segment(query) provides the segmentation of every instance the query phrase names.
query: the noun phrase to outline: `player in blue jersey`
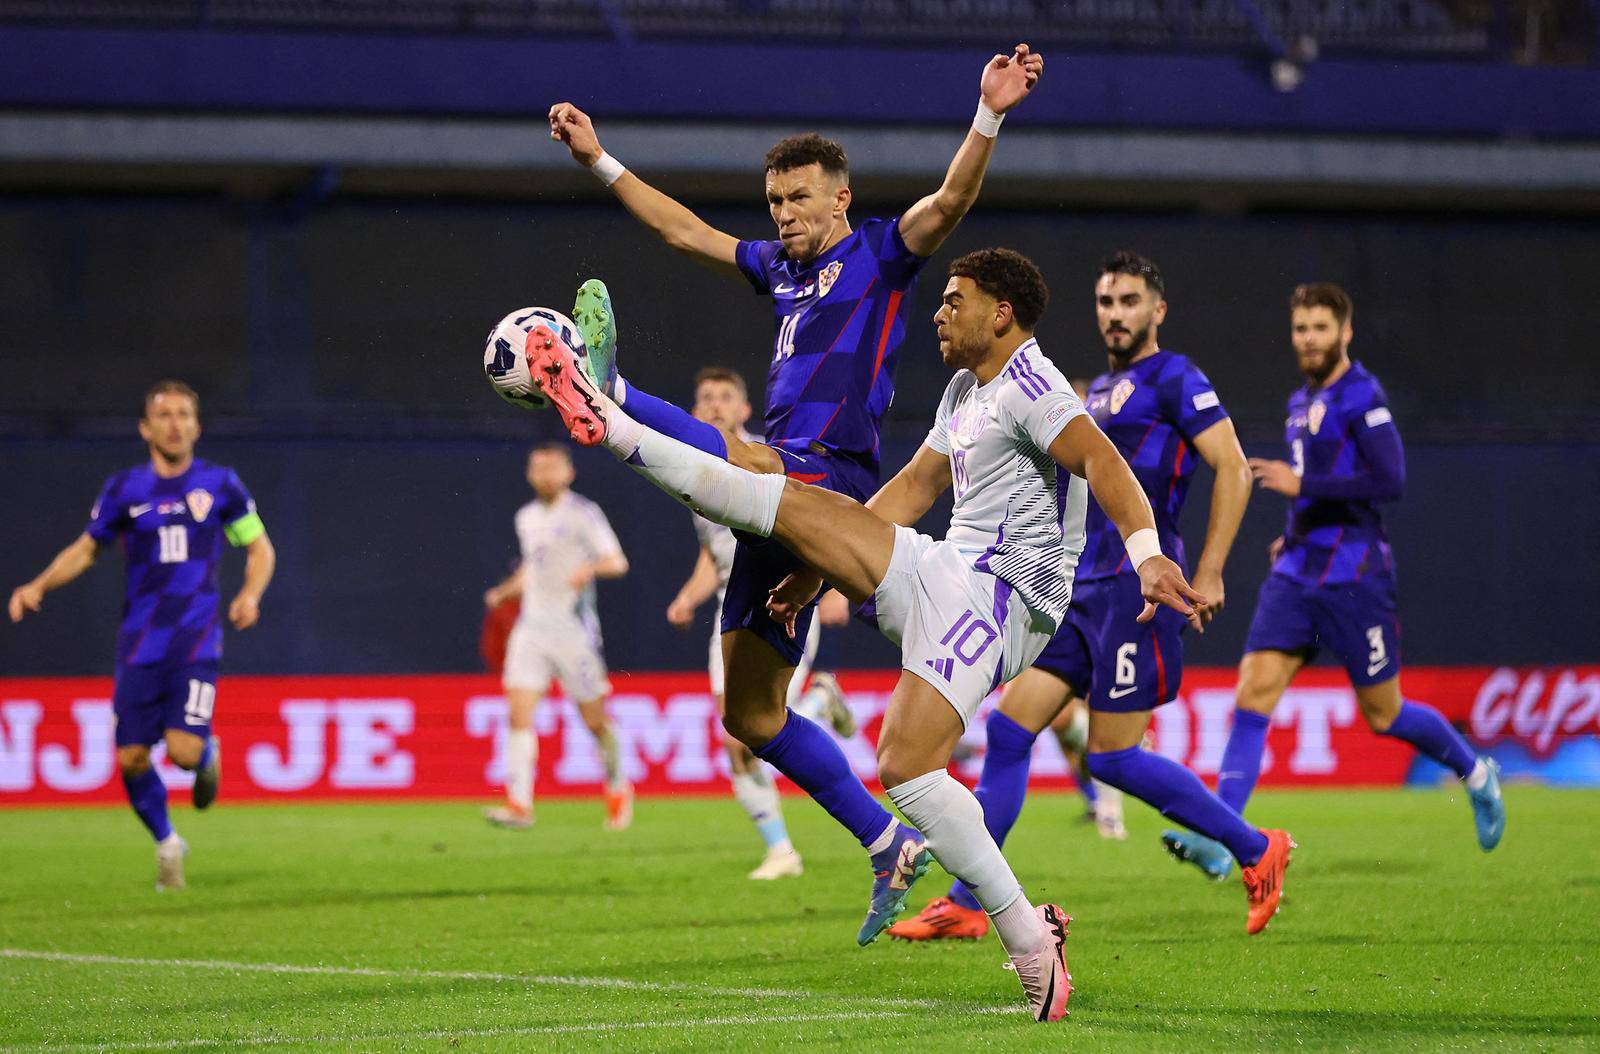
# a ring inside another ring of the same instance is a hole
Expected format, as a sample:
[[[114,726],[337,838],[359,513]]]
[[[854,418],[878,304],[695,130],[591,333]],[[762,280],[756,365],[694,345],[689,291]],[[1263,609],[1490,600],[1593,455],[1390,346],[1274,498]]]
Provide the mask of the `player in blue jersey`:
[[[1292,344],[1306,384],[1289,398],[1285,437],[1292,461],[1251,459],[1258,485],[1292,499],[1285,531],[1272,545],[1272,572],[1261,588],[1240,666],[1233,725],[1219,771],[1217,792],[1233,808],[1242,812],[1259,775],[1270,715],[1298,670],[1324,646],[1345,666],[1364,719],[1375,733],[1396,737],[1453,771],[1465,782],[1482,850],[1493,850],[1504,832],[1505,814],[1495,760],[1477,757],[1469,744],[1431,705],[1404,698],[1399,681],[1400,657],[1395,566],[1377,504],[1401,498],[1405,476],[1403,448],[1385,394],[1374,374],[1348,356],[1353,334],[1351,297],[1335,284],[1299,285],[1290,299]],[[1170,851],[1216,877],[1226,873],[1227,863],[1208,839],[1171,831],[1164,837]]]
[[[1021,811],[1034,741],[1076,694],[1087,697],[1090,709],[1086,763],[1095,778],[1224,839],[1247,867],[1248,932],[1260,932],[1277,903],[1258,897],[1255,886],[1286,865],[1290,840],[1281,832],[1261,832],[1221,804],[1189,770],[1141,747],[1153,710],[1177,697],[1182,671],[1184,617],[1168,609],[1146,622],[1137,621],[1144,606],[1138,580],[1116,527],[1091,498],[1071,606],[1061,627],[1031,667],[1010,684],[987,724],[988,749],[976,793],[984,805],[986,826],[1001,844]],[[1109,369],[1091,382],[1084,405],[1131,467],[1153,508],[1162,550],[1182,568],[1187,562],[1177,522],[1198,459],[1216,472],[1205,544],[1196,565],[1195,588],[1208,598],[1201,617],[1209,621],[1224,601],[1223,569],[1249,498],[1252,480],[1234,428],[1209,380],[1189,359],[1161,347],[1157,335],[1167,312],[1163,278],[1155,263],[1126,250],[1105,259],[1095,286],[1095,305]],[[890,930],[892,936],[915,940],[982,936],[989,929],[975,897],[958,882],[949,893]]]
[[[773,302],[776,336],[768,375],[763,444],[746,443],[626,383],[614,370],[615,324],[609,300],[599,283],[586,283],[573,312],[589,348],[584,366],[597,386],[643,425],[753,472],[786,476],[865,501],[876,489],[879,465],[879,425],[893,395],[893,374],[905,328],[903,314],[918,274],[976,201],[1003,116],[1025,98],[1042,75],[1043,58],[1019,44],[1010,55],[995,55],[982,71],[977,115],[938,189],[894,219],[868,219],[855,228],[848,215],[852,199],[846,155],[838,144],[811,133],[780,141],[765,157],[765,196],[778,237],[744,242],[713,227],[630,172],[602,149],[589,117],[568,102],[550,109],[551,135],[610,187],[631,213],[671,246],[715,271],[744,281]],[[723,607],[727,731],[809,793],[868,850],[874,877],[872,903],[857,940],[868,944],[902,911],[908,885],[927,858],[920,832],[894,820],[853,774],[840,748],[822,728],[785,708],[784,698],[813,614],[808,604],[790,635],[764,610],[769,593],[800,565],[787,549],[772,540],[742,536],[735,554]]]
[[[169,821],[166,788],[151,761],[151,747],[164,742],[169,761],[196,774],[192,802],[200,810],[215,800],[220,774],[220,751],[211,727],[223,638],[218,572],[224,540],[247,551],[244,582],[224,614],[235,630],[249,629],[258,620],[260,600],[272,576],[276,556],[250,496],[233,470],[195,458],[194,449],[200,433],[198,395],[183,382],[168,380],[154,385],[146,395],[138,431],[149,448],[149,462],[114,474],[101,489],[84,533],[58,554],[43,573],[11,593],[8,610],[13,623],[40,609],[44,594],[80,577],[105,547],[119,542],[126,560],[127,588],[119,634],[113,707],[118,765],[130,803],[157,843],[157,891],[184,886],[183,860],[188,848]]]

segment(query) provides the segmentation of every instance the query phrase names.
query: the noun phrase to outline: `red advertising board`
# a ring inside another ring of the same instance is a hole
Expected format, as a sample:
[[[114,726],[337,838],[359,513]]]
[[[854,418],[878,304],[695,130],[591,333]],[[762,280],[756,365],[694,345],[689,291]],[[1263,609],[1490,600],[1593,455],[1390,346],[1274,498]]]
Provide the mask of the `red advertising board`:
[[[215,727],[225,747],[224,792],[229,799],[444,797],[493,798],[502,784],[505,707],[496,679],[482,676],[224,677],[219,687]],[[0,804],[118,800],[110,679],[0,679]],[[1407,668],[1406,695],[1433,703],[1482,747],[1503,747],[1538,765],[1573,744],[1600,744],[1600,665],[1562,668]],[[715,708],[703,675],[690,673],[618,673],[611,704],[632,779],[643,794],[722,792],[728,775]],[[1408,746],[1367,731],[1341,672],[1306,670],[1274,713],[1262,785],[1398,785],[1414,761]],[[1233,705],[1231,669],[1186,670],[1182,697],[1156,713],[1153,746],[1210,779],[1218,768]],[[551,699],[538,712],[540,795],[595,793],[602,775],[600,756],[574,709],[564,700]],[[855,769],[871,784],[875,774],[874,742],[896,671],[850,671],[840,676],[862,730],[842,746]],[[1040,737],[1032,775],[1039,785],[1065,785],[1068,770],[1051,736]],[[981,763],[982,718],[967,733],[976,752],[958,765],[958,773],[975,779]],[[170,788],[186,788],[191,776],[160,762]]]

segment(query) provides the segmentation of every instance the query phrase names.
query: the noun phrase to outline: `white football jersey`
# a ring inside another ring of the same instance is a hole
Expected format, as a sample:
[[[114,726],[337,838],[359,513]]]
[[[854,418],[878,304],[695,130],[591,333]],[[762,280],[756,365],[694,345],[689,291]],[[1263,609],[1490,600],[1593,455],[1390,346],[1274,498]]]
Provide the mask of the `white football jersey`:
[[[575,619],[595,632],[599,631],[593,581],[581,590],[574,590],[568,581],[578,566],[622,553],[621,547],[604,514],[594,502],[570,491],[549,505],[537,499],[521,507],[515,515],[515,527],[522,555],[521,573],[523,586],[521,618],[530,622],[567,623]]]
[[[959,370],[948,386],[924,444],[950,458],[955,499],[947,540],[973,559],[975,567],[1008,582],[1032,609],[1059,622],[1068,608],[1076,564],[1084,545],[1088,487],[1086,481],[1060,468],[1048,452],[1049,445],[1072,419],[1086,412],[1064,376],[1031,339],[1019,347],[997,377],[980,386],[971,370]]]

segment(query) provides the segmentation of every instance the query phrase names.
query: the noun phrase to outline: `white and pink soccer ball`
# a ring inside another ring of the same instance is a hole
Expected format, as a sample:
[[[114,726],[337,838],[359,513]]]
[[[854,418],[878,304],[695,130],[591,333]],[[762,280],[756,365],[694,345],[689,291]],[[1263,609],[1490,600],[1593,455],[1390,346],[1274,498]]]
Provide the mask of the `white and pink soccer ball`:
[[[510,313],[495,326],[487,339],[484,354],[484,371],[492,387],[508,403],[526,409],[544,408],[549,402],[534,386],[527,362],[526,345],[528,332],[542,324],[563,341],[579,360],[587,358],[587,349],[582,335],[575,323],[566,315],[549,308],[527,307]]]

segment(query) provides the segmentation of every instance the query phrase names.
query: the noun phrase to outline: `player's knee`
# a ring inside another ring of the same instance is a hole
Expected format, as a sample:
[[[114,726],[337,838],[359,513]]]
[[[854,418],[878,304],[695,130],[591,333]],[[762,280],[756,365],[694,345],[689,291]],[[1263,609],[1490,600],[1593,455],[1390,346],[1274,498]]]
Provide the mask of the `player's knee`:
[[[142,775],[152,767],[149,747],[138,745],[118,747],[117,758],[119,772],[125,778],[132,779]]]
[[[750,711],[742,710],[736,712],[731,710],[723,716],[722,722],[725,733],[738,743],[751,750],[759,749],[778,735],[787,717],[786,713],[780,709],[776,714],[763,710]]]
[[[1386,734],[1398,715],[1399,705],[1392,705],[1386,700],[1376,700],[1364,699],[1358,696],[1358,703],[1362,716],[1373,733]]]

